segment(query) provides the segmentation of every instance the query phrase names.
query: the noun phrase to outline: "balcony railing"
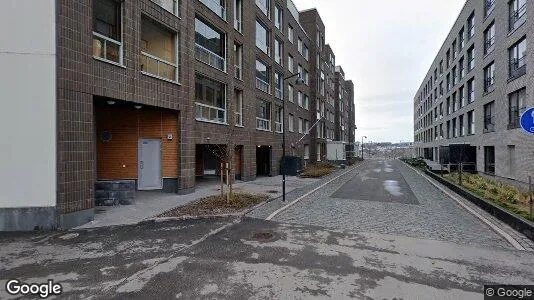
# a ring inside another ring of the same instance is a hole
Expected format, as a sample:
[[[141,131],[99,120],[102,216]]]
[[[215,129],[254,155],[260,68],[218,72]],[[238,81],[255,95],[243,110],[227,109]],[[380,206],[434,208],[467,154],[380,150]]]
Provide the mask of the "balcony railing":
[[[526,2],[524,5],[517,10],[510,13],[510,21],[509,19],[510,25],[510,30],[513,30],[523,23],[526,19],[524,17],[526,13]]]
[[[275,132],[278,133],[282,133],[283,131],[283,123],[279,122],[275,122]]]
[[[202,103],[196,102],[196,119],[200,121],[214,122],[215,123],[226,124],[226,109],[221,108],[208,105]]]
[[[509,123],[507,127],[509,129],[521,128],[520,127],[520,112],[518,107],[515,106],[510,108],[509,117]]]
[[[96,32],[93,32],[93,56],[104,60],[119,64],[122,64],[122,43],[110,38]]]
[[[493,36],[491,37],[485,41],[485,49],[484,47],[485,54],[487,54],[494,50],[495,38],[495,36]]]
[[[140,67],[142,72],[148,73],[160,78],[172,81],[177,81],[177,65],[175,64],[155,56],[145,52],[141,52],[140,61]]]
[[[484,82],[484,90],[485,92],[489,92],[494,85],[495,84],[495,80],[494,77],[490,77],[492,78],[486,78]]]
[[[259,78],[256,78],[256,87],[260,90],[266,93],[270,94],[270,84],[266,82]]]
[[[510,63],[510,78],[515,78],[523,75],[526,74],[526,56],[524,56],[518,59],[513,59]]]
[[[195,44],[195,57],[196,59],[209,65],[224,72],[226,72],[226,60],[208,49],[198,44]]]
[[[216,14],[224,20],[226,20],[226,9],[221,4],[220,6],[220,1],[214,0],[200,0],[200,2],[204,4],[206,6]]]
[[[282,90],[278,89],[280,88],[275,88],[275,97],[279,99],[283,99],[283,95]]]
[[[256,118],[257,124],[256,128],[259,130],[266,131],[270,131],[271,129],[270,122],[271,122],[270,120],[257,117]]]

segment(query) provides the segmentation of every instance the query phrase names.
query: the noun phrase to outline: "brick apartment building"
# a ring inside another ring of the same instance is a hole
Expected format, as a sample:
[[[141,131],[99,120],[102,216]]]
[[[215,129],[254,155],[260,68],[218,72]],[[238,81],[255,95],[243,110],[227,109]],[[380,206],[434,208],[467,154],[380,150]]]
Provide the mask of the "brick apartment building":
[[[520,116],[528,108],[534,106],[532,94],[534,86],[534,57],[528,48],[533,46],[532,34],[534,27],[534,6],[532,1],[520,0],[503,1],[491,0],[467,0],[462,10],[428,72],[414,99],[415,142],[414,151],[417,156],[445,164],[457,164],[461,159],[466,167],[488,175],[528,183],[528,176],[534,174],[534,138],[522,130],[519,125]]]
[[[30,230],[36,228],[70,228],[92,220],[96,194],[95,187],[98,182],[131,180],[138,190],[156,190],[173,193],[191,193],[200,178],[219,174],[221,161],[232,160],[235,177],[246,181],[278,174],[282,150],[282,132],[285,127],[288,153],[312,162],[324,159],[325,143],[336,139],[337,126],[344,126],[343,141],[350,144],[354,136],[354,99],[352,83],[335,77],[335,57],[331,47],[325,44],[324,26],[316,9],[300,12],[290,0],[8,0],[0,14],[4,26],[1,35],[13,43],[0,45],[0,62],[3,66],[1,86],[5,97],[13,99],[0,114],[1,129],[8,155],[2,158],[0,217],[0,230]],[[350,85],[340,99],[334,89],[334,79],[341,86]],[[305,84],[284,77],[300,73]],[[231,149],[228,159],[216,154]],[[340,100],[345,111],[336,111]],[[286,112],[282,110],[282,101],[286,101]]]

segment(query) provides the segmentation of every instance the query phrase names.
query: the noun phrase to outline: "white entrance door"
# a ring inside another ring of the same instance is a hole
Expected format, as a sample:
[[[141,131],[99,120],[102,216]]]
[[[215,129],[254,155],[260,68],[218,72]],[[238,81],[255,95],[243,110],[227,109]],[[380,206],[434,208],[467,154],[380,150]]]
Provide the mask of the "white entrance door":
[[[161,147],[161,140],[145,139],[139,140],[138,157],[138,190],[158,190],[163,188],[162,184]]]

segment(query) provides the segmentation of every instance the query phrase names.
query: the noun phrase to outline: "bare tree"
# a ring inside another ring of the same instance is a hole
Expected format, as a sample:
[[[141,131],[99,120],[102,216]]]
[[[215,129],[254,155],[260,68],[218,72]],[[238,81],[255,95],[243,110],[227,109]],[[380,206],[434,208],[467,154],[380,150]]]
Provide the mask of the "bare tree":
[[[226,184],[228,187],[228,191],[226,195],[228,203],[230,203],[232,199],[233,195],[233,183],[235,179],[234,162],[234,157],[236,149],[235,132],[235,126],[230,125],[228,131],[222,139],[223,144],[217,144],[209,145],[209,148],[213,155],[219,159],[220,165],[220,175],[221,181],[220,183],[221,197],[224,197],[225,190],[224,189],[224,179],[226,174]]]

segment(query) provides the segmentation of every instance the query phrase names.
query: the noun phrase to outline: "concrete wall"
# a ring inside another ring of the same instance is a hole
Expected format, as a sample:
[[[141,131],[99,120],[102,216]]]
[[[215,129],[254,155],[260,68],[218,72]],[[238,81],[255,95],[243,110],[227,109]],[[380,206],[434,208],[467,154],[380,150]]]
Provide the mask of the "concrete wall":
[[[56,69],[55,0],[3,0],[0,13],[0,71],[1,108],[0,113],[0,146],[1,150],[0,161],[0,210],[7,208],[52,207],[56,206]],[[7,222],[0,213],[0,227]]]

